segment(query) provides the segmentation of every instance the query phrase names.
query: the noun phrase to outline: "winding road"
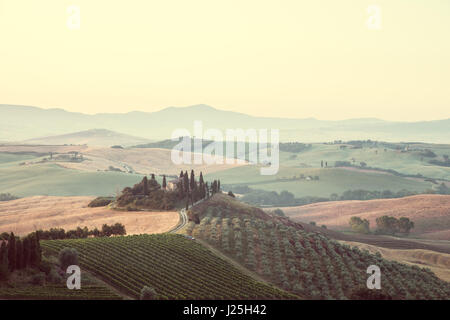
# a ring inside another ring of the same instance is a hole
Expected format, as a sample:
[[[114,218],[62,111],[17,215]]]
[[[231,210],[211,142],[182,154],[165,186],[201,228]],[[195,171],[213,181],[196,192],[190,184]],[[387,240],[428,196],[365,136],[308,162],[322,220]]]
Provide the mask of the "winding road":
[[[180,216],[180,220],[181,220],[177,226],[168,233],[175,233],[185,226],[188,222],[187,212],[186,208],[184,208],[179,211]],[[206,199],[203,199],[196,202],[192,205],[187,208],[189,209],[205,200]]]

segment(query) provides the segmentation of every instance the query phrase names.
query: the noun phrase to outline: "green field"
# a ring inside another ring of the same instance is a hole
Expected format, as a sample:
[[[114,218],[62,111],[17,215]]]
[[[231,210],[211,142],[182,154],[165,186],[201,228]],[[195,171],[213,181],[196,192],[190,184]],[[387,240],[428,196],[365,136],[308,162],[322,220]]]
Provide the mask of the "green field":
[[[348,148],[340,150],[339,145],[313,144],[311,149],[296,154],[288,152],[280,152],[280,163],[282,166],[297,167],[301,167],[305,165],[317,168],[321,166],[321,161],[327,161],[329,166],[334,166],[334,161],[351,161],[355,158],[355,165],[365,161],[369,167],[375,167],[385,169],[391,169],[403,174],[414,175],[419,173],[426,177],[437,179],[450,179],[450,167],[445,167],[432,165],[427,162],[428,158],[424,158],[415,151],[404,152],[387,148],[381,147],[373,148],[365,147],[361,149],[354,149]],[[418,147],[431,150],[436,153],[439,158],[445,154],[450,155],[450,145],[421,145],[419,146],[411,145],[411,148]],[[296,155],[296,159],[291,159],[292,155]]]
[[[143,179],[141,175],[129,174],[117,172],[88,172],[62,168],[54,164],[36,164],[28,166],[0,166],[0,193],[10,193],[22,197],[38,195],[67,196],[112,196],[127,186],[131,186]]]
[[[145,286],[149,286],[155,289],[160,299],[287,299],[296,297],[274,287],[259,282],[244,274],[228,262],[218,257],[201,245],[180,235],[170,234],[160,234],[158,235],[146,235],[126,236],[107,238],[95,238],[71,240],[59,240],[41,241],[41,245],[45,251],[56,255],[63,247],[72,247],[78,249],[81,266],[123,292],[135,298],[139,297],[141,289]]]
[[[348,146],[342,150],[339,144],[316,143],[302,151],[296,153],[284,151],[280,152],[280,168],[278,174],[271,176],[260,175],[260,167],[256,165],[233,168],[204,176],[207,181],[220,179],[223,185],[247,185],[252,188],[279,192],[286,190],[298,197],[314,196],[319,197],[329,197],[333,192],[339,195],[348,190],[364,189],[370,191],[378,191],[389,190],[394,192],[404,190],[415,192],[423,192],[436,186],[432,182],[376,171],[349,170],[334,167],[336,161],[348,161],[355,165],[365,162],[368,167],[392,170],[405,175],[421,175],[428,178],[450,180],[450,167],[431,165],[428,161],[433,158],[422,157],[420,150],[430,150],[438,156],[434,159],[442,160],[444,155],[450,154],[450,145],[426,144],[408,144],[408,150],[397,150],[381,145],[377,147],[364,146],[358,150]],[[141,179],[140,175],[128,174],[117,172],[89,172],[66,169],[53,164],[37,164],[22,166],[18,164],[31,159],[40,160],[33,155],[0,153],[0,193],[8,192],[20,196],[44,195],[67,196],[87,195],[100,196],[114,195],[126,186],[131,186]],[[299,179],[301,175],[314,177],[318,176],[319,180],[310,181]],[[328,164],[328,168],[321,168],[321,161]]]
[[[4,167],[8,166],[17,165],[21,162],[33,159],[36,159],[36,157],[32,155],[23,154],[19,154],[5,153],[0,152],[0,167]]]
[[[329,197],[333,192],[339,195],[348,190],[364,189],[370,191],[380,191],[389,190],[395,192],[402,190],[417,192],[423,192],[436,186],[432,182],[401,176],[401,175],[421,175],[426,178],[450,180],[450,167],[433,165],[428,162],[432,158],[424,157],[419,150],[430,150],[436,154],[436,159],[442,160],[444,155],[450,154],[450,145],[424,144],[408,144],[408,150],[401,149],[397,150],[381,145],[377,147],[362,146],[364,148],[357,149],[350,146],[341,149],[339,144],[329,144],[317,143],[297,153],[280,151],[280,165],[279,172],[272,176],[261,176],[259,166],[249,166],[234,168],[208,175],[207,180],[220,179],[224,185],[247,185],[252,188],[279,192],[286,190],[292,193],[297,197],[313,196],[322,197]],[[382,170],[393,170],[399,173],[398,175],[381,171],[338,168],[334,167],[336,161],[346,161],[358,166],[361,162],[365,162],[367,167],[378,168]],[[319,180],[308,181],[304,179],[299,179],[301,175],[314,177],[318,176]]]
[[[382,173],[372,172],[363,172],[338,168],[307,168],[281,167],[277,175],[271,176],[264,176],[260,175],[259,168],[254,166],[247,166],[243,167],[238,167],[205,176],[207,180],[220,179],[223,184],[238,184],[247,185],[252,188],[279,192],[286,190],[292,193],[297,197],[310,196],[318,196],[329,197],[332,193],[341,194],[347,190],[351,190],[362,189],[372,191],[382,191],[388,189],[392,191],[408,190],[421,192],[432,187],[432,183]],[[302,174],[305,176],[318,176],[319,180],[308,181],[304,179],[298,179]]]

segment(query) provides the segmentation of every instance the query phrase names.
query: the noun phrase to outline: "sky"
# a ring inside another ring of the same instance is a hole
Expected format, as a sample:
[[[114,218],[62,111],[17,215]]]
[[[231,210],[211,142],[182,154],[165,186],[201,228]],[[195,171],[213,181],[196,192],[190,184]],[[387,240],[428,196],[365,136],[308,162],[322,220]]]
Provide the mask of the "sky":
[[[450,43],[448,39],[450,28],[450,0],[319,0],[315,1],[285,0],[115,0],[0,0],[0,104],[20,104],[88,113],[143,111],[152,112],[171,106],[206,104],[222,109],[260,116],[303,118],[313,117],[328,120],[369,117],[391,120],[416,121],[450,118]],[[369,12],[370,5],[376,8]]]

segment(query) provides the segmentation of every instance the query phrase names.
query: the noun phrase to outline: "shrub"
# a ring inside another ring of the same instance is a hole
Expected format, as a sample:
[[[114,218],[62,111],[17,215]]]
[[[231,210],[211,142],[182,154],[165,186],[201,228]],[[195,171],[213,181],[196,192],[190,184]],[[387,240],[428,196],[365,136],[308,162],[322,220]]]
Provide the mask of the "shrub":
[[[155,300],[157,296],[156,290],[152,288],[147,286],[144,286],[141,291],[140,296],[140,300]]]
[[[358,232],[356,233],[369,234],[370,232],[369,221],[365,219],[361,219],[360,217],[351,217],[349,223],[353,231]]]
[[[47,275],[50,273],[51,269],[51,264],[47,261],[43,260],[45,261],[41,261],[41,263],[39,265],[39,269],[40,271],[45,273]]]
[[[62,278],[58,272],[54,269],[53,270],[52,268],[47,277],[47,281],[50,283],[55,284],[60,284],[62,282]]]
[[[67,248],[67,247],[60,250],[59,255],[59,261],[60,267],[64,270],[66,270],[68,266],[73,265],[78,265],[78,253],[76,249],[72,248]]]
[[[276,209],[272,212],[275,214],[279,216],[285,217],[285,215],[284,211],[278,208],[279,209]]]
[[[379,290],[369,289],[365,287],[360,287],[352,291],[352,292],[349,297],[350,300],[392,300],[393,298],[392,296],[383,290]]]
[[[45,274],[40,272],[32,276],[31,281],[32,284],[35,285],[39,285],[41,286],[45,284]]]
[[[0,201],[7,201],[19,199],[19,198],[15,196],[8,193],[1,193],[0,196]]]
[[[101,197],[97,197],[97,198],[91,201],[88,205],[88,207],[103,207],[108,205],[113,201],[112,198]]]

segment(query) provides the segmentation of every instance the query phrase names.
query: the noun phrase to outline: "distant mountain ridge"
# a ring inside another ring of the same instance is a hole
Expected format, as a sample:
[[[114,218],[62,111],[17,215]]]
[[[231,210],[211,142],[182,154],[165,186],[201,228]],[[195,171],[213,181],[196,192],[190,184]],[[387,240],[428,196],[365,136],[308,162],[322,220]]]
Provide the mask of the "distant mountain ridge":
[[[353,140],[366,139],[390,141],[414,141],[444,143],[450,143],[450,119],[418,122],[394,122],[371,118],[353,119],[338,121],[328,121],[311,118],[305,119],[296,119],[257,117],[235,112],[221,110],[201,104],[187,107],[170,107],[154,112],[146,112],[136,111],[125,113],[103,113],[91,115],[66,111],[62,109],[43,109],[36,107],[8,105],[0,105],[0,141],[21,141],[41,137],[59,135],[101,128],[155,141],[171,138],[172,132],[176,129],[183,128],[189,130],[193,135],[193,125],[195,120],[203,121],[204,130],[211,128],[222,130],[239,128],[246,129],[279,129],[281,141],[320,142],[338,140]]]

